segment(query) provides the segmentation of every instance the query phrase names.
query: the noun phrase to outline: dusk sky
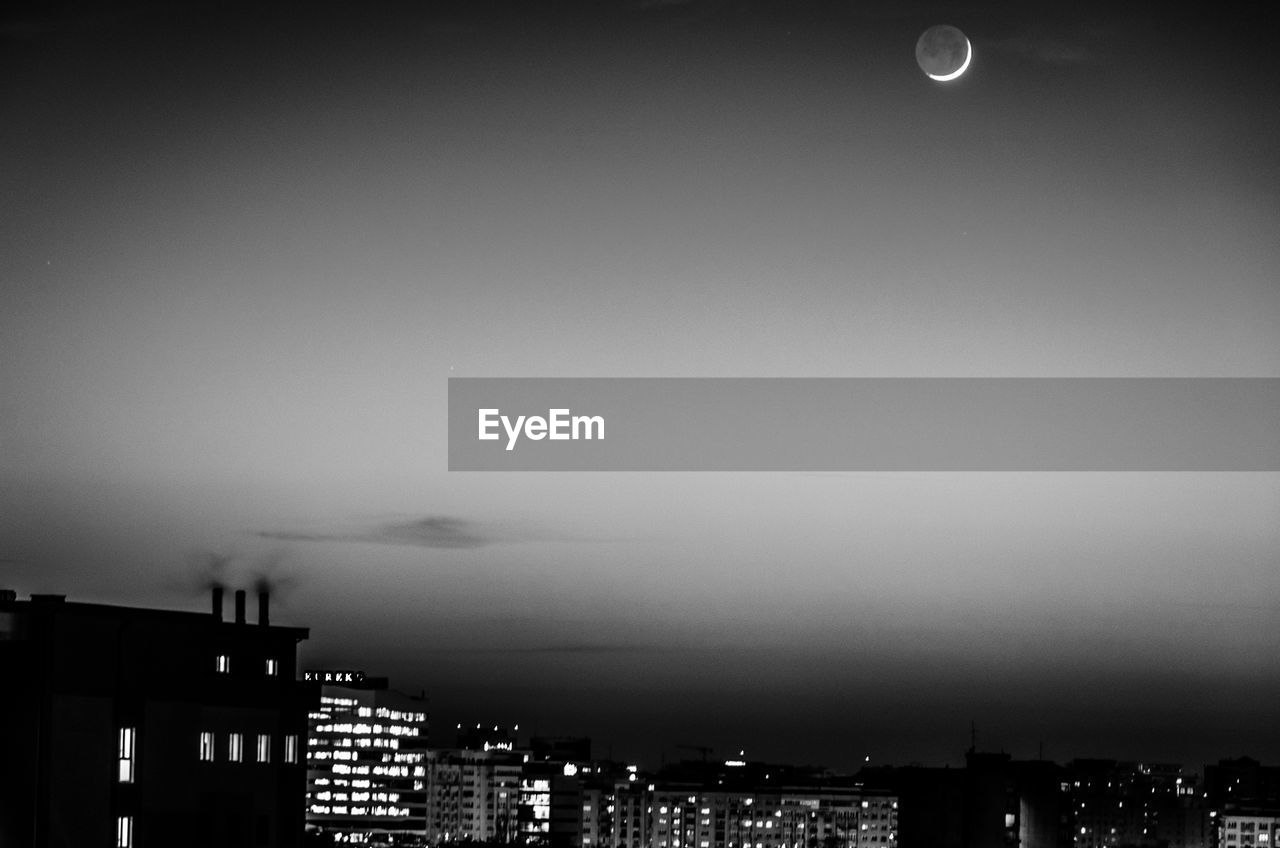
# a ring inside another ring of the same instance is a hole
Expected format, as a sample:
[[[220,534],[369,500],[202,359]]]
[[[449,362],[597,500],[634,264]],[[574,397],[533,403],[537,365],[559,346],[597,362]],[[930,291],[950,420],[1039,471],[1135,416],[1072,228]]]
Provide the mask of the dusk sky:
[[[980,745],[1026,757],[1110,756],[1201,764],[1231,755],[1280,760],[1280,473],[449,473],[445,448],[448,377],[1280,377],[1280,76],[1274,4],[1212,3],[1180,15],[1164,5],[923,2],[613,2],[575,3],[205,5],[28,3],[0,26],[0,586],[94,601],[205,611],[209,556],[233,557],[223,577],[246,589],[264,568],[280,583],[274,620],[312,628],[303,666],[363,669],[430,698],[434,741],[446,745],[458,720],[593,736],[598,751],[655,765],[680,742],[756,758],[850,766],[863,761],[957,763],[976,722]],[[953,83],[931,82],[915,63],[915,39],[938,22],[957,26],[972,40],[972,67]]]

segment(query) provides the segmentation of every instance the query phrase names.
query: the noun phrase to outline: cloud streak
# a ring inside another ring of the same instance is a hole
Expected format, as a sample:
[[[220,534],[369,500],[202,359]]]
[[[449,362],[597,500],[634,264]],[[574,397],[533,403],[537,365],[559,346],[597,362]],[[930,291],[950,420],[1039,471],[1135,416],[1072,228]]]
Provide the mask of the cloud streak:
[[[439,549],[473,549],[495,544],[537,540],[534,536],[505,533],[479,523],[449,516],[431,515],[408,521],[384,523],[367,529],[346,532],[322,533],[275,531],[262,531],[257,534],[260,538],[294,542],[330,542],[368,544],[381,544]]]
[[[1058,23],[1047,25],[1041,22],[1024,26],[1004,37],[983,39],[983,48],[1000,52],[1042,65],[1060,67],[1092,65],[1102,61],[1104,48],[1120,34],[1121,26],[1113,21],[1105,25],[1085,23]]]
[[[430,649],[427,653],[456,654],[492,654],[496,655],[519,654],[569,654],[573,655],[596,654],[651,653],[670,653],[681,649],[675,647],[647,644],[572,643],[560,645],[489,647],[474,648],[470,647]]]

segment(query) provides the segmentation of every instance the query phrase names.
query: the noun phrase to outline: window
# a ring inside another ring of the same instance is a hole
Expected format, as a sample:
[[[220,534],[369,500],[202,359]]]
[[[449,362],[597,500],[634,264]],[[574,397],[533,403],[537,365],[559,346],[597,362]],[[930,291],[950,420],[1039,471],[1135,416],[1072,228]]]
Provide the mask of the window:
[[[229,673],[230,658],[226,655],[218,655],[216,658],[216,671],[219,673]]]
[[[116,848],[132,848],[133,844],[133,820],[132,816],[118,816],[117,821]]]
[[[242,733],[232,733],[228,735],[228,760],[234,762],[243,762],[243,750],[244,738]]]
[[[118,780],[122,783],[132,783],[134,779],[134,762],[135,728],[120,728],[118,736]]]
[[[297,745],[298,737],[294,734],[290,734],[285,736],[284,755],[284,759],[286,763],[297,763],[298,759]]]
[[[214,759],[214,733],[205,731],[200,733],[199,748],[199,758],[201,761],[212,762]]]
[[[279,673],[279,664],[277,660],[273,659],[266,659],[266,676],[277,676]]]
[[[270,735],[266,734],[257,734],[257,762],[262,763],[266,763],[270,762]]]

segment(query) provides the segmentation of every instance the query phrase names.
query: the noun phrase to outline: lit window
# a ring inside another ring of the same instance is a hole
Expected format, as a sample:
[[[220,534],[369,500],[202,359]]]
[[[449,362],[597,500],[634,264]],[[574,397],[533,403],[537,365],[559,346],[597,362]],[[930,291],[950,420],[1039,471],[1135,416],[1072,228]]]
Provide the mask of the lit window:
[[[239,733],[232,733],[228,735],[228,760],[234,762],[243,762],[243,734]]]
[[[133,844],[133,820],[132,816],[118,816],[117,821],[116,848],[132,848]]]
[[[285,736],[284,755],[284,759],[286,763],[297,763],[297,735],[291,734]]]
[[[118,735],[118,780],[122,783],[132,783],[134,779],[134,760],[135,728],[121,728]]]
[[[230,658],[226,655],[218,655],[216,658],[216,671],[219,673],[229,673]]]
[[[266,659],[266,672],[267,676],[277,676],[279,672],[279,665],[277,660],[273,659]]]
[[[270,762],[270,735],[266,734],[257,734],[257,762],[262,763],[266,763]]]
[[[212,762],[214,759],[214,734],[211,732],[201,732],[199,743],[199,759],[202,761]]]

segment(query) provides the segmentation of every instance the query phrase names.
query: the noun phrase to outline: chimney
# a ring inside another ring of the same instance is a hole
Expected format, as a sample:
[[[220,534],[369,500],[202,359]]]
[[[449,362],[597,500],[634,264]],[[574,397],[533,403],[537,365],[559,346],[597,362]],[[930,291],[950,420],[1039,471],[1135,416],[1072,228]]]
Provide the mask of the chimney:
[[[224,588],[219,585],[212,586],[212,613],[216,620],[221,622],[223,618],[224,606]]]
[[[235,600],[235,623],[240,624],[246,623],[246,591],[242,589],[236,591],[234,596]]]
[[[258,622],[260,626],[269,626],[269,592],[265,589],[260,589],[258,593]]]

